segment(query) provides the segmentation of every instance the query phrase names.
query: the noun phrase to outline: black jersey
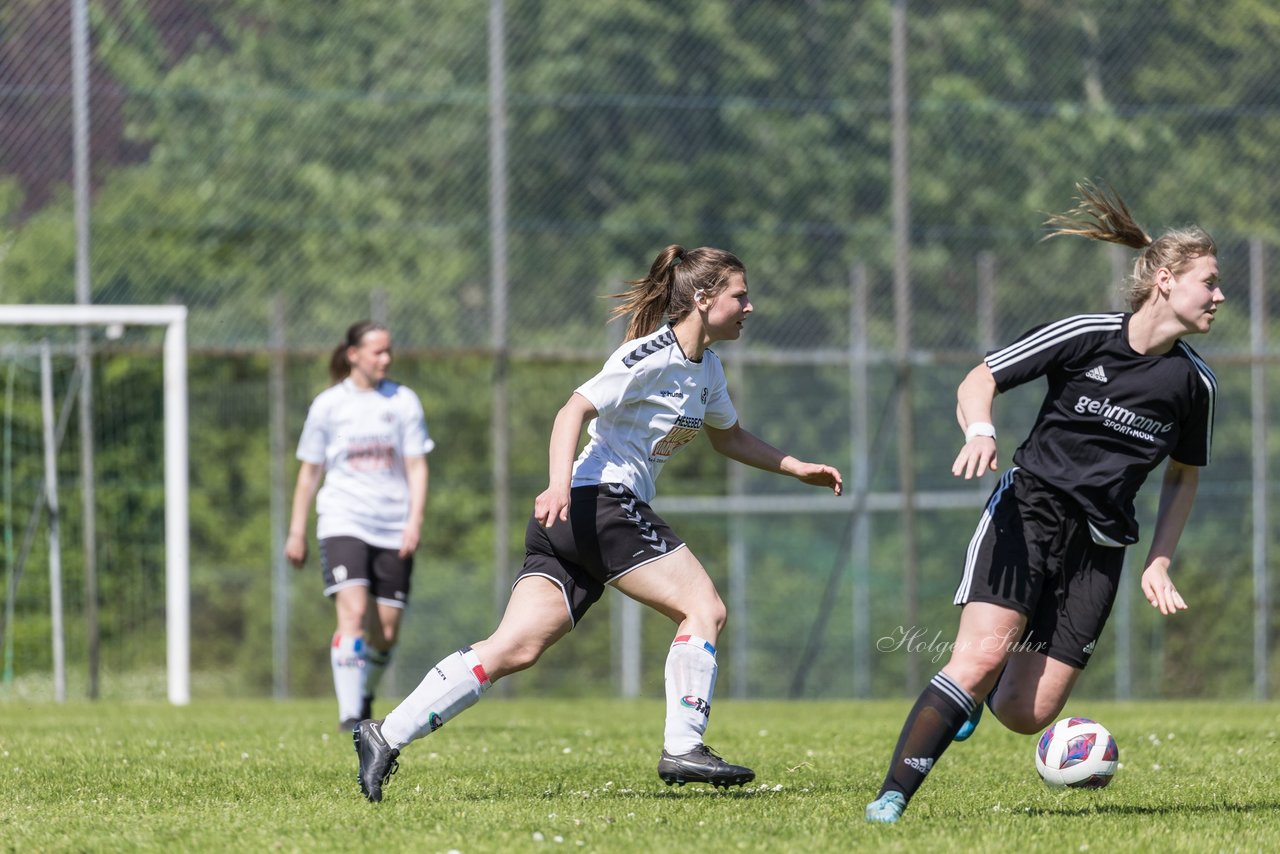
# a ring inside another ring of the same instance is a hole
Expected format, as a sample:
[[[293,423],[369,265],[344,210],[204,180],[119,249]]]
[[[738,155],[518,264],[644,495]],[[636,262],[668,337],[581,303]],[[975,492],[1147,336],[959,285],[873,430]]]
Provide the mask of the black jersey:
[[[1168,456],[1185,465],[1203,466],[1209,463],[1217,379],[1196,352],[1181,339],[1168,353],[1158,356],[1138,354],[1130,347],[1127,332],[1131,314],[1125,313],[1077,315],[1032,329],[1010,345],[990,353],[985,360],[1002,392],[1044,375],[1049,387],[1032,431],[1013,456],[1014,463],[1075,499],[1082,506],[1098,541],[1128,545],[1139,539],[1133,500],[1150,471]]]

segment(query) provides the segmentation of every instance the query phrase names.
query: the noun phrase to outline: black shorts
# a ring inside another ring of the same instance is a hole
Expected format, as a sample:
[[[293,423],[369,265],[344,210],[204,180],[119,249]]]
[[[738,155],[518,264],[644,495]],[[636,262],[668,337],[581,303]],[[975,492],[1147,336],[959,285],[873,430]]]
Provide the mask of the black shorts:
[[[356,537],[338,536],[320,540],[320,555],[325,587],[323,595],[332,596],[346,587],[362,586],[367,587],[378,603],[403,608],[408,602],[413,564],[413,554],[406,558],[399,557],[398,549],[381,548],[369,545]]]
[[[1027,627],[1016,649],[1038,651],[1077,668],[1086,667],[1114,603],[1124,559],[1124,548],[1095,544],[1082,509],[1072,499],[1022,469],[1012,468],[1002,476],[987,504],[967,552],[963,576],[954,603],[989,602],[1017,610],[1028,617]]]
[[[572,488],[567,524],[557,519],[551,528],[545,528],[531,515],[526,531],[524,564],[512,587],[528,576],[544,576],[562,589],[574,625],[601,596],[605,586],[631,571],[684,547],[684,543],[647,503],[640,500],[626,487],[614,483]]]

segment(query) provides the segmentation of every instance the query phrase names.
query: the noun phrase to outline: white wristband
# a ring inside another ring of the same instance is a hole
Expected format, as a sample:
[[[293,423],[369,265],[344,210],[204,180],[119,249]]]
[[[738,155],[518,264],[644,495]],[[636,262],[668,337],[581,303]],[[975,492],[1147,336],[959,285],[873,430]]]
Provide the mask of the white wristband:
[[[985,422],[971,422],[965,430],[965,438],[967,442],[978,436],[984,436],[996,439],[996,432],[994,427],[991,423]]]

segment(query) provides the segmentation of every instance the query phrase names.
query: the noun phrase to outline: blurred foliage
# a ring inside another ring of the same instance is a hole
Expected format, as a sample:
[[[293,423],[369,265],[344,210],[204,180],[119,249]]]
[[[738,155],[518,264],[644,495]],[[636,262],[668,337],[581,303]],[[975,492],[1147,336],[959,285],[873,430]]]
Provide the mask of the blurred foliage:
[[[395,686],[404,692],[434,659],[490,630],[495,609],[491,438],[492,354],[489,4],[460,1],[117,0],[92,3],[93,301],[190,306],[194,666],[236,673],[237,690],[257,694],[270,688],[270,448],[267,403],[273,300],[283,303],[291,451],[309,400],[325,385],[323,355],[350,322],[373,313],[390,321],[400,356],[393,373],[421,394],[434,437],[428,522]],[[866,272],[870,429],[894,397],[894,351],[889,2],[604,0],[590,4],[512,0],[504,5],[507,253],[512,525],[507,538],[518,561],[526,506],[545,483],[546,440],[556,408],[620,337],[605,300],[668,243],[726,246],[744,258],[757,313],[743,342],[721,347],[745,426],[799,456],[843,463],[851,457],[849,368],[832,359],[852,344],[851,277]],[[1069,208],[1076,180],[1111,181],[1149,231],[1197,221],[1219,239],[1228,306],[1211,338],[1193,342],[1220,370],[1217,450],[1178,562],[1193,610],[1173,621],[1152,618],[1138,597],[1128,643],[1135,689],[1145,695],[1246,695],[1250,689],[1250,374],[1241,359],[1248,336],[1249,239],[1274,247],[1280,202],[1280,15],[1267,0],[1223,0],[1210,16],[1194,3],[1102,0],[915,1],[908,6],[912,333],[917,487],[950,490],[954,386],[985,348],[1063,314],[1110,309],[1130,257],[1082,240],[1037,243],[1045,213]],[[66,8],[23,0],[0,12],[0,301],[73,302],[75,237],[69,161],[71,129]],[[95,377],[102,618],[116,669],[160,661],[163,623],[158,339],[141,335],[129,351],[102,341]],[[844,518],[783,514],[749,524],[748,624],[747,693],[784,693],[829,574],[848,562]],[[811,691],[825,697],[851,694],[852,631],[882,637],[902,620],[900,529],[894,513],[875,515],[870,568],[873,626],[850,628],[850,584],[842,583]],[[971,510],[922,513],[920,615],[930,632],[952,633],[951,588],[974,520]],[[519,690],[610,691],[609,599],[541,667],[512,680]],[[313,566],[292,576],[291,690],[328,691],[323,647],[332,618]],[[10,420],[23,442],[10,481],[20,487],[4,518],[20,532],[40,473],[38,392],[28,355],[8,357],[23,368]],[[21,590],[18,661],[47,666],[43,541],[37,541]],[[700,443],[669,467],[663,494],[725,492],[729,465]],[[672,520],[725,590],[728,521],[692,516]],[[1021,390],[999,404],[1005,460],[1037,407],[1039,390]],[[645,615],[646,692],[660,686],[664,620]],[[874,490],[897,488],[893,423],[877,446]],[[872,656],[875,693],[901,688],[902,656]],[[64,508],[68,585],[77,585],[78,505]],[[752,470],[738,481],[747,493],[792,494],[800,488]],[[989,329],[977,320],[982,262],[989,260],[995,309]],[[1114,663],[1100,655],[1081,690],[1110,693]],[[75,430],[59,456],[70,495],[77,487]],[[129,648],[114,643],[141,625],[157,634]]]

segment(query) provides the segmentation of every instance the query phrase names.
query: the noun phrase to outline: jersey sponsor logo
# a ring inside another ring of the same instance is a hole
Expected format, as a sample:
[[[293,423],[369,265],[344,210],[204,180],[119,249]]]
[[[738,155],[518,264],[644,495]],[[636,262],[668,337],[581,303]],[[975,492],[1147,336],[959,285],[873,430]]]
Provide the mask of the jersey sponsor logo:
[[[1108,382],[1108,378],[1102,365],[1098,365],[1086,372],[1085,376],[1101,383],[1105,383]]]
[[[353,437],[349,439],[346,455],[348,467],[356,471],[371,471],[388,470],[393,467],[396,454],[395,445],[383,436],[370,436],[366,437]]]
[[[709,718],[710,708],[710,703],[702,698],[688,695],[681,698],[680,702],[684,706],[702,714],[705,717]]]
[[[909,757],[902,760],[905,764],[923,775],[927,775],[931,769],[935,760],[932,758],[926,758]]]
[[[1140,415],[1135,411],[1111,402],[1110,397],[1101,401],[1081,395],[1073,408],[1076,413],[1081,414],[1096,415],[1102,418],[1104,426],[1116,431],[1151,442],[1155,441],[1154,434],[1168,433],[1173,427],[1175,422],[1162,422],[1146,416]]]
[[[682,447],[696,438],[703,424],[703,419],[691,416],[678,416],[675,422],[675,426],[661,439],[656,443],[651,453],[651,457],[669,457]]]

